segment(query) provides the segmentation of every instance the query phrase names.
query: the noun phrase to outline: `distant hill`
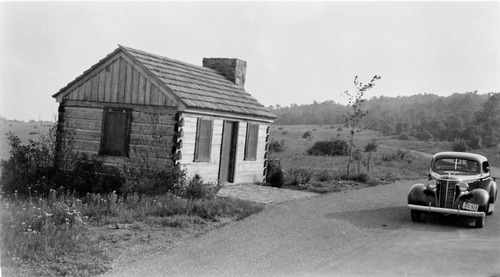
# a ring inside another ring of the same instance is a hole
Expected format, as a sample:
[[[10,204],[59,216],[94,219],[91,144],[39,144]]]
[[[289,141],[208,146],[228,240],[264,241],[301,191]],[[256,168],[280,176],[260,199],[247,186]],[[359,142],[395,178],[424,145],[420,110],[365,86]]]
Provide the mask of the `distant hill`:
[[[415,137],[420,139],[455,140],[463,139],[471,143],[473,147],[496,144],[500,141],[500,93],[480,94],[476,92],[468,92],[464,93],[456,93],[450,96],[444,97],[431,94],[423,94],[400,97],[374,97],[364,102],[363,109],[370,112],[363,120],[363,125],[368,128],[382,132],[386,135],[396,135],[404,137]],[[340,124],[344,123],[343,115],[348,112],[349,107],[330,101],[320,103],[315,101],[311,104],[303,105],[292,105],[288,107],[270,107],[277,117],[275,124],[289,125],[320,124]]]

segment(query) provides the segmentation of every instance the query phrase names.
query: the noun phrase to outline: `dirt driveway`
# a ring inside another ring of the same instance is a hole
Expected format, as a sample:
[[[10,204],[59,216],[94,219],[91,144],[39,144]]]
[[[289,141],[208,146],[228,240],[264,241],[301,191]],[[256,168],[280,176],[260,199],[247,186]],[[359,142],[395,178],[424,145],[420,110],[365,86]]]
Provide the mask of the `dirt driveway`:
[[[270,206],[263,212],[217,230],[194,238],[165,251],[141,257],[124,267],[113,270],[107,276],[387,276],[500,276],[500,212],[487,217],[485,227],[481,229],[459,227],[453,219],[431,219],[427,222],[419,223],[411,222],[406,202],[406,194],[414,181],[405,181],[388,185],[348,191],[292,201]]]
[[[227,184],[218,192],[217,196],[222,197],[229,197],[236,198],[253,202],[263,204],[276,204],[281,203],[292,200],[303,199],[318,196],[318,194],[310,192],[293,190],[276,188],[272,187],[252,184]]]

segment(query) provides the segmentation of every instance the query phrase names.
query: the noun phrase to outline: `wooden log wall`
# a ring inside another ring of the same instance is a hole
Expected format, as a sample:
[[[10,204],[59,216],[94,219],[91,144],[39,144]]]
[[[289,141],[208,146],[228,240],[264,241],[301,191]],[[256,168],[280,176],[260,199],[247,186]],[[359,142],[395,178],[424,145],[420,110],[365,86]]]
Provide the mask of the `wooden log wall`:
[[[176,112],[176,107],[165,107],[152,110],[147,107],[140,106],[132,107],[132,114],[129,153],[129,158],[109,156],[99,156],[100,145],[102,132],[103,112],[105,104],[90,104],[87,106],[81,102],[74,106],[69,105],[64,107],[64,116],[67,126],[75,130],[76,134],[74,138],[75,146],[75,151],[95,156],[102,160],[108,164],[122,164],[131,160],[139,158],[157,162],[161,164],[169,164],[173,155],[169,152],[173,145],[172,139],[174,134],[173,127],[175,123],[174,116]],[[130,106],[124,106],[130,108]]]

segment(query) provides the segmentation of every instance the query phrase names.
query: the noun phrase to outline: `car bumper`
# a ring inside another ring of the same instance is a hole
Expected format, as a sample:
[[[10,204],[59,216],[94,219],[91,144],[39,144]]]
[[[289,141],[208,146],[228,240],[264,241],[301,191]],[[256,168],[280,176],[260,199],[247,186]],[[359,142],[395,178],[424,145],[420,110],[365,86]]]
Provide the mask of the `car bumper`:
[[[424,206],[418,205],[408,204],[408,207],[413,210],[416,210],[426,212],[431,212],[447,214],[452,214],[475,217],[485,217],[485,213],[483,212],[469,211],[465,210],[453,209],[443,208],[428,206]]]

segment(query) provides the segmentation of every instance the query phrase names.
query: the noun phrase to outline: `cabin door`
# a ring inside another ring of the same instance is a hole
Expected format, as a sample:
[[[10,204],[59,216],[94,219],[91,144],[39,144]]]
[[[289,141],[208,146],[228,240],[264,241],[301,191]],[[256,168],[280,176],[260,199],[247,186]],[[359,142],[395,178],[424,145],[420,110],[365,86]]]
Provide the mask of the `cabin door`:
[[[238,122],[224,121],[222,141],[220,161],[219,178],[219,182],[234,182],[235,163],[236,157],[237,140]]]

